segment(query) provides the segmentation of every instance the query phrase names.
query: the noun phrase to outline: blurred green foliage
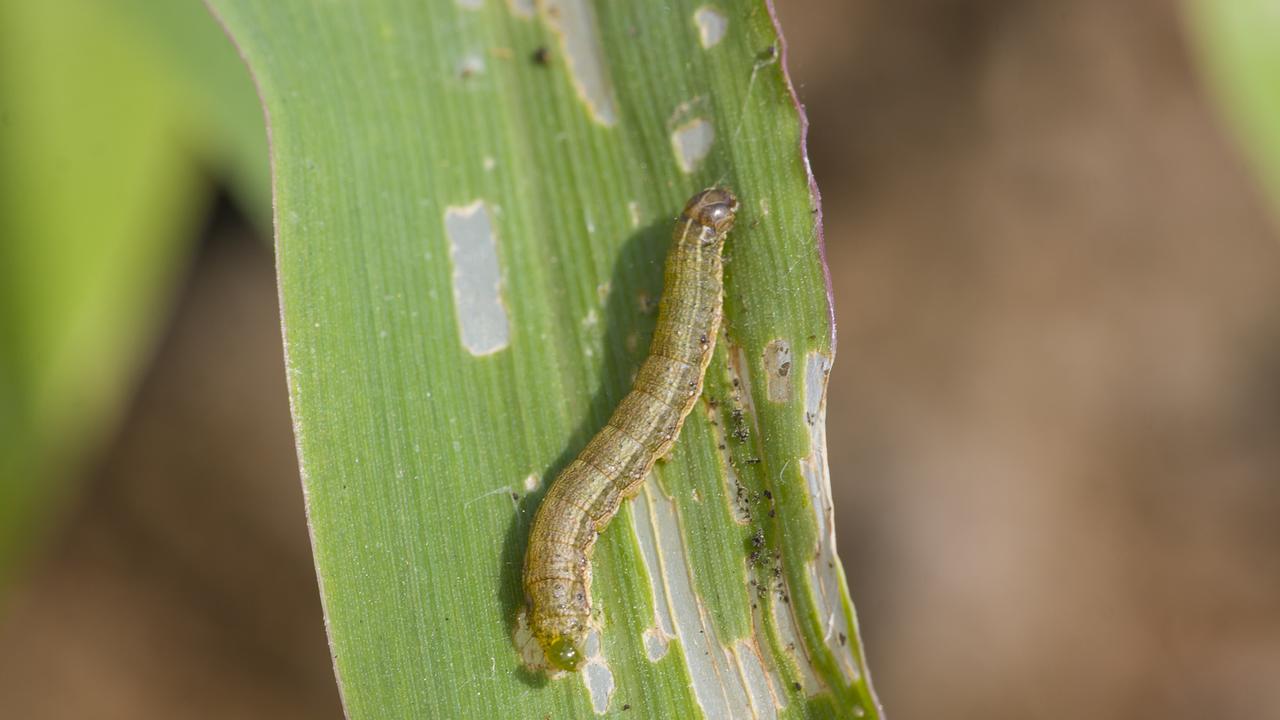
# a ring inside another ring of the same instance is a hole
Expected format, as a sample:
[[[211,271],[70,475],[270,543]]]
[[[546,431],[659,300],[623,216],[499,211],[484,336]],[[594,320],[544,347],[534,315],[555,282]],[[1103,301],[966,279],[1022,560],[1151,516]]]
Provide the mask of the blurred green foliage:
[[[1280,4],[1272,0],[1194,0],[1188,7],[1193,38],[1197,40],[1206,75],[1234,126],[1249,159],[1254,165],[1270,197],[1274,210],[1280,215]]]
[[[99,447],[121,413],[162,324],[171,312],[174,291],[193,253],[192,239],[207,213],[213,180],[225,183],[243,208],[267,229],[270,203],[262,116],[248,75],[227,39],[198,0],[159,3],[140,0],[43,0],[0,2],[0,591],[54,518],[87,454]]]

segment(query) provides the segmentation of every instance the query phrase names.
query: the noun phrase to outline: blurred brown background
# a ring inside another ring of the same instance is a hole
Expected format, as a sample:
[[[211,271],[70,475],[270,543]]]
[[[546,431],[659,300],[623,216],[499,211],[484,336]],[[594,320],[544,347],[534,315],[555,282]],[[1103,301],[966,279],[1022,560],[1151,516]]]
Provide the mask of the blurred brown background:
[[[890,718],[1280,718],[1280,235],[1201,83],[1175,4],[1158,1],[781,0],[792,71],[812,122],[809,150],[821,186],[840,333],[828,420],[841,549],[878,691]],[[88,473],[89,492],[0,621],[0,698],[20,718],[340,718],[311,565],[288,415],[270,253],[229,207],[218,203],[176,315],[120,434]]]

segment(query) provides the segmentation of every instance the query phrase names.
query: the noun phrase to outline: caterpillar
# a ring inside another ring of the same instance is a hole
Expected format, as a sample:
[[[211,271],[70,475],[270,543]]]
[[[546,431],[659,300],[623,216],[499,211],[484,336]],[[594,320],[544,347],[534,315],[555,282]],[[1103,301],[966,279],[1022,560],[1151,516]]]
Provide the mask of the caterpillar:
[[[657,459],[668,454],[701,391],[705,371],[713,351],[722,311],[722,251],[725,237],[732,228],[739,203],[731,190],[713,186],[694,195],[687,203],[676,224],[664,268],[664,285],[649,353],[637,372],[632,389],[581,453],[556,477],[534,516],[523,568],[526,622],[551,668],[573,672],[585,661],[583,648],[591,612],[591,559],[594,543],[618,510],[622,500],[635,495]]]

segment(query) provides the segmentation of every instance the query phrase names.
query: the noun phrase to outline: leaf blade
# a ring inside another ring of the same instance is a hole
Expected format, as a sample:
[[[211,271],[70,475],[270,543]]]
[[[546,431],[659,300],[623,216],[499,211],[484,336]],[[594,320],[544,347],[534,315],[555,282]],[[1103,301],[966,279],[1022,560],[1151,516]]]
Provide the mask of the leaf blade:
[[[855,679],[840,673],[806,592],[791,637],[813,645],[807,653],[777,640],[776,619],[794,612],[769,586],[760,594],[742,582],[749,572],[771,574],[778,561],[748,570],[748,526],[720,522],[739,501],[726,475],[739,459],[715,440],[723,413],[749,415],[756,466],[742,458],[739,473],[754,485],[755,522],[780,556],[793,524],[806,544],[788,552],[777,577],[802,585],[818,539],[798,460],[813,455],[799,374],[768,379],[764,353],[781,336],[797,358],[831,355],[832,329],[798,117],[776,54],[776,32],[764,4],[726,3],[727,32],[717,45],[703,49],[692,2],[671,11],[644,3],[600,3],[582,21],[579,3],[550,3],[528,18],[502,3],[364,3],[357,7],[219,0],[213,5],[245,52],[270,112],[276,174],[277,240],[291,394],[318,569],[347,710],[351,717],[582,715],[629,706],[638,716],[665,717],[751,708],[770,716],[810,716],[825,703],[846,715],[878,713],[858,659]],[[749,202],[731,241],[725,347],[674,456],[602,536],[595,553],[596,589],[612,695],[597,674],[548,683],[520,668],[510,633],[520,599],[519,574],[529,519],[542,490],[605,420],[646,348],[671,220],[691,192],[717,182],[729,184]],[[487,214],[502,275],[497,294],[509,331],[505,346],[481,355],[470,353],[459,331],[476,318],[457,313],[459,277],[476,270],[454,247],[446,217],[480,208]],[[664,622],[674,636],[661,655],[650,643]],[[717,138],[705,149],[705,135],[679,136],[702,120]],[[784,507],[774,516],[760,498],[770,488]],[[709,661],[698,651],[699,633],[711,638]],[[775,399],[771,383],[792,388]]]

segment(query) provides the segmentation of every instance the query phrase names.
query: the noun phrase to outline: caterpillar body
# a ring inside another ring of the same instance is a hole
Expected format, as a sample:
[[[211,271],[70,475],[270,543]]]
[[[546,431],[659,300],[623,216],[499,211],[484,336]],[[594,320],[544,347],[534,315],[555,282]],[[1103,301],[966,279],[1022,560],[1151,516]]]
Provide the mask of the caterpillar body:
[[[585,660],[583,648],[591,613],[591,555],[596,539],[617,512],[622,500],[636,494],[657,458],[664,456],[676,441],[683,422],[700,395],[705,371],[712,355],[722,313],[722,251],[726,235],[733,226],[738,204],[733,192],[715,186],[692,196],[678,219],[664,269],[664,285],[649,354],[638,370],[632,389],[579,456],[556,477],[534,516],[524,563],[523,579],[528,627],[552,668],[575,672]]]

